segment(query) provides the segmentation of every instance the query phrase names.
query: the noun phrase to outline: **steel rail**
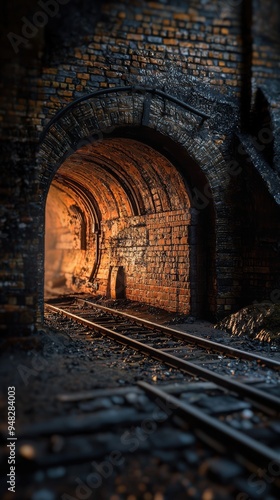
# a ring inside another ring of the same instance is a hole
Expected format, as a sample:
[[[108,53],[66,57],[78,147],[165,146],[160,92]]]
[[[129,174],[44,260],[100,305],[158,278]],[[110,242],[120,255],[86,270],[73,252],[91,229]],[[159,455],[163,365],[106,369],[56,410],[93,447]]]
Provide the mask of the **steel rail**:
[[[279,463],[280,459],[280,454],[274,451],[267,446],[261,443],[241,432],[229,426],[223,422],[215,419],[194,406],[179,399],[145,382],[139,381],[138,385],[159,407],[169,415],[174,412],[184,418],[187,422],[208,434],[212,439],[214,438],[224,446],[229,447],[239,455],[241,454],[256,465],[267,468],[268,465],[273,462]],[[159,406],[159,401],[164,404]]]
[[[151,87],[146,87],[138,85],[132,85],[130,86],[121,86],[98,90],[84,95],[68,104],[57,113],[49,122],[46,126],[41,135],[40,140],[41,141],[44,139],[52,125],[53,125],[68,111],[72,108],[81,103],[87,100],[111,93],[128,92],[138,92],[143,94],[148,93],[153,94],[168,100],[199,116],[204,119],[210,118],[210,115],[206,113],[195,108],[189,104],[182,100],[159,89]]]
[[[245,397],[253,403],[262,407],[263,411],[270,414],[272,411],[280,413],[280,398],[264,392],[236,381],[217,374],[205,368],[200,367],[195,364],[172,355],[155,348],[148,346],[143,343],[121,334],[107,328],[68,311],[46,303],[46,308],[54,312],[61,314],[82,324],[88,327],[96,330],[108,336],[114,340],[148,354],[153,358],[159,360],[172,367],[183,371],[193,376],[196,376],[208,381],[211,381],[222,387]]]
[[[225,353],[231,356],[235,357],[263,363],[269,368],[280,369],[280,361],[272,360],[263,356],[244,351],[209,340],[201,338],[192,334],[181,332],[165,326],[157,324],[147,320],[139,318],[124,312],[116,311],[110,308],[93,303],[85,299],[76,298],[76,300],[83,302],[103,311],[132,320],[145,326],[151,329],[159,328],[163,332],[177,338],[200,346],[204,348],[208,348],[214,351]]]

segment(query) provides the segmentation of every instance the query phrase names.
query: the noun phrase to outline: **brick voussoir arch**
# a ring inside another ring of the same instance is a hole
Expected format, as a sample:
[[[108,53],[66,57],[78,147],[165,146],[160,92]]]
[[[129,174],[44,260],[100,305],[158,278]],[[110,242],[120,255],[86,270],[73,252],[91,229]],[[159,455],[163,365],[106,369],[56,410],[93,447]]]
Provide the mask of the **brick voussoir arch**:
[[[214,216],[212,231],[214,235],[216,251],[215,263],[220,251],[224,252],[223,241],[231,241],[230,229],[227,224],[228,210],[225,206],[224,196],[229,182],[229,176],[227,172],[227,165],[219,149],[213,141],[210,130],[204,115],[203,120],[191,109],[186,109],[178,103],[151,92],[142,92],[118,92],[116,88],[114,93],[102,95],[90,95],[81,102],[74,102],[55,116],[43,134],[38,153],[39,189],[41,198],[44,202],[44,206],[50,185],[58,169],[65,159],[85,145],[107,138],[118,129],[138,128],[142,127],[157,133],[162,137],[166,137],[185,151],[196,167],[203,175],[199,185],[193,184],[195,194],[189,191],[191,206],[198,212],[202,212],[208,206],[212,207]],[[215,300],[224,295],[224,288],[220,293],[218,279],[214,292]],[[196,197],[202,196],[202,206],[197,206]],[[212,311],[214,315],[222,306],[212,306]],[[218,274],[216,262],[212,268],[214,272]],[[230,286],[226,292],[230,293]],[[214,275],[212,280],[216,282]]]
[[[227,166],[219,149],[213,142],[210,133],[205,137],[200,137],[201,129],[207,127],[206,121],[201,126],[201,118],[197,116],[191,111],[183,109],[176,103],[170,101],[166,102],[161,96],[150,94],[148,112],[145,108],[146,94],[142,91],[138,93],[121,93],[117,93],[95,97],[89,96],[87,101],[75,104],[64,113],[53,118],[51,126],[45,132],[38,151],[39,181],[43,190],[49,185],[58,168],[68,156],[85,145],[97,140],[101,140],[120,127],[138,127],[142,125],[162,134],[183,147],[205,175],[210,185],[214,203],[221,200],[221,188],[226,189],[228,181]]]

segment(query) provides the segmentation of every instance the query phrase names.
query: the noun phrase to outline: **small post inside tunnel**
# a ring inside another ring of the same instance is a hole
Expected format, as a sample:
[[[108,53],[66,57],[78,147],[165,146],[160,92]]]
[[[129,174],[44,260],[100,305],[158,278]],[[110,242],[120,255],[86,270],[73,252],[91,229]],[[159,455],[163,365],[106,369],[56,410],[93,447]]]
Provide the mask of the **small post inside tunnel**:
[[[124,299],[126,295],[125,294],[125,272],[123,267],[121,266],[116,266],[114,267],[110,267],[108,283],[109,283],[109,291],[108,296],[113,299]]]
[[[191,227],[200,220],[197,215],[194,221],[187,180],[173,163],[158,150],[143,142],[129,137],[110,137],[84,146],[67,158],[55,174],[48,194],[46,208],[45,267],[45,294],[58,294],[66,291],[87,293],[113,299],[128,299],[182,314],[200,313],[199,308],[207,313],[205,297],[208,293],[210,279],[205,265],[199,266],[211,246],[205,233],[204,242],[190,241]],[[187,172],[189,167],[186,163],[182,168]]]

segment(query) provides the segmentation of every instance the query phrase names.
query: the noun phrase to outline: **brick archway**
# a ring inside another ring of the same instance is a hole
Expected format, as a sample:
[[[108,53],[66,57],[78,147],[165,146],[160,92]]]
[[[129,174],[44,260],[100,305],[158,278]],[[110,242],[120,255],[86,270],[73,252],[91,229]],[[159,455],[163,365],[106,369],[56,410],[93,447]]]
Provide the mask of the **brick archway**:
[[[226,164],[219,150],[209,137],[207,122],[201,123],[201,118],[173,102],[167,102],[161,97],[151,94],[149,100],[149,107],[147,112],[146,95],[142,93],[117,93],[98,97],[90,97],[57,117],[47,131],[41,143],[38,158],[40,169],[39,187],[44,218],[45,204],[50,185],[60,166],[77,151],[114,136],[137,137],[144,143],[149,143],[167,157],[171,157],[185,178],[190,200],[191,221],[189,227],[189,241],[191,257],[190,270],[190,287],[192,310],[193,314],[203,315],[202,309],[205,305],[205,292],[209,295],[207,299],[207,311],[215,315],[217,308],[217,302],[215,248],[221,233],[218,226],[223,226],[222,238],[232,238],[224,223],[224,207],[221,201],[221,192],[226,190],[229,181]],[[207,250],[210,254],[202,256],[198,248],[204,246],[208,238],[212,240]],[[210,262],[208,275],[202,270],[208,257]],[[42,275],[41,288],[43,300],[43,277]],[[210,228],[204,233],[210,220]],[[39,268],[43,269],[43,263],[39,262]]]

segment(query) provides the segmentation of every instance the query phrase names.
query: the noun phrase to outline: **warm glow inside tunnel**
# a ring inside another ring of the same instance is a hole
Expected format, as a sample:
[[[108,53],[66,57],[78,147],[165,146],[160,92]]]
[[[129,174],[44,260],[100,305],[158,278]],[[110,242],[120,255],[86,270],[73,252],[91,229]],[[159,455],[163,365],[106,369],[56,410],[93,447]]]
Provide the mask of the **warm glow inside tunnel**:
[[[138,300],[170,311],[188,313],[190,309],[190,266],[188,236],[188,227],[190,223],[190,203],[185,184],[181,175],[165,156],[146,144],[130,138],[108,138],[84,146],[72,155],[62,164],[54,178],[48,194],[46,210],[45,261],[45,286],[47,290],[65,286],[75,291],[95,293],[108,297]]]

